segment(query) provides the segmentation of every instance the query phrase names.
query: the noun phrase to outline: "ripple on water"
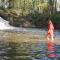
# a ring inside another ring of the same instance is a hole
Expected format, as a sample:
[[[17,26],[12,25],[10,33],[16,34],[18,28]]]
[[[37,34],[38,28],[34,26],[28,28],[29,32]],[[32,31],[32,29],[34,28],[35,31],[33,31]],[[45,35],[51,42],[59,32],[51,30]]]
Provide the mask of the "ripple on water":
[[[51,60],[51,59],[47,57],[47,53],[48,55],[47,50],[47,45],[42,43],[40,44],[41,43],[31,44],[25,43],[27,44],[23,43],[19,44],[13,44],[15,43],[11,44],[7,44],[9,45],[5,44],[0,44],[0,60],[12,60],[10,59],[17,60],[15,59],[22,60],[28,60],[26,59],[31,60],[44,60],[48,59]],[[55,47],[56,51],[56,55],[57,53],[59,58],[60,57],[60,53],[58,55],[58,51],[59,53],[60,51],[60,45],[56,45]]]

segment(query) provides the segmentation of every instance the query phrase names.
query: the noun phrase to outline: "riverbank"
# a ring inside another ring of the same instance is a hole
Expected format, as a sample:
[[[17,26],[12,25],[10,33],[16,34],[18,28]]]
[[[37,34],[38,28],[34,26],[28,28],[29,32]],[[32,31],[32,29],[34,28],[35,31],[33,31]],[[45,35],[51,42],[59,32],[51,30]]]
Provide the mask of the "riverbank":
[[[51,19],[55,27],[55,29],[59,29],[60,31],[60,14],[59,13],[53,14],[52,13],[51,17],[48,16],[50,15],[46,13],[44,14],[34,13],[36,14],[31,13],[26,15],[17,15],[16,11],[18,10],[14,11],[16,10],[0,10],[0,16],[4,19],[10,22],[9,23],[9,24],[16,27],[20,27],[31,28],[47,28],[47,26],[49,18]]]

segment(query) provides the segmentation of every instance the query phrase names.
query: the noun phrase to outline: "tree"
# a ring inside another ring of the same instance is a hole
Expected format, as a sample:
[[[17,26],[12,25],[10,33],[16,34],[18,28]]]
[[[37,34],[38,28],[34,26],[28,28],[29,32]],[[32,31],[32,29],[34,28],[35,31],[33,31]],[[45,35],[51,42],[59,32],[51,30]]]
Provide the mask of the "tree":
[[[56,8],[57,0],[48,0],[49,8],[49,14],[52,14],[56,12]]]
[[[56,10],[57,6],[56,8],[57,4],[57,0],[53,0],[56,2],[54,2],[55,6],[55,12],[56,14]]]

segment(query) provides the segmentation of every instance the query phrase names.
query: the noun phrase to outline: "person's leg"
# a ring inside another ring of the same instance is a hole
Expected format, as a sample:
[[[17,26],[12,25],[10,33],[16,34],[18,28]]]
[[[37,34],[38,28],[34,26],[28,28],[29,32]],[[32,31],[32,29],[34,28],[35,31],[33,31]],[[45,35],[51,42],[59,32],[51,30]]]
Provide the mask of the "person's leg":
[[[49,37],[47,35],[47,40],[49,40]]]
[[[51,36],[51,41],[54,42],[53,33]]]

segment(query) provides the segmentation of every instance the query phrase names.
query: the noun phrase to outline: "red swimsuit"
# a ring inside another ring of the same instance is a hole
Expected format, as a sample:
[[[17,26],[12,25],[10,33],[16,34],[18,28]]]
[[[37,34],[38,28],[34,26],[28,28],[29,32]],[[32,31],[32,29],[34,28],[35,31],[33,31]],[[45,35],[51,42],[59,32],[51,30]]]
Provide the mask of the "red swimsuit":
[[[48,23],[48,36],[53,36],[54,27],[53,26],[52,22],[50,23]]]

